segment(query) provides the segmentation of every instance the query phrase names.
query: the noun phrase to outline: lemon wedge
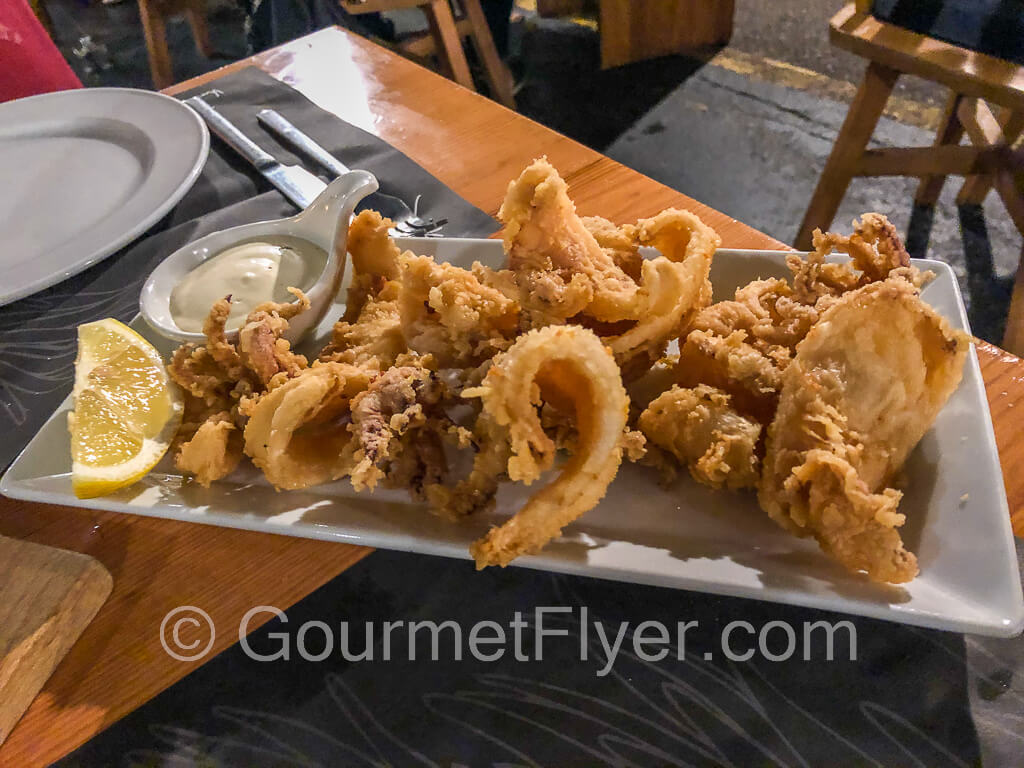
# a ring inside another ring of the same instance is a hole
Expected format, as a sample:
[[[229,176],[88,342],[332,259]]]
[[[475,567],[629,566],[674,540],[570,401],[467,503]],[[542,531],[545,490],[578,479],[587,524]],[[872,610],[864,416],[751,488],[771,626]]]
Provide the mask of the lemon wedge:
[[[69,416],[72,457],[72,485],[77,498],[90,498],[106,494],[137,481],[154,467],[167,450],[181,423],[183,404],[177,386],[170,380],[160,354],[150,343],[126,325],[114,319],[109,318],[80,326],[78,330],[78,352],[75,364],[74,411]]]

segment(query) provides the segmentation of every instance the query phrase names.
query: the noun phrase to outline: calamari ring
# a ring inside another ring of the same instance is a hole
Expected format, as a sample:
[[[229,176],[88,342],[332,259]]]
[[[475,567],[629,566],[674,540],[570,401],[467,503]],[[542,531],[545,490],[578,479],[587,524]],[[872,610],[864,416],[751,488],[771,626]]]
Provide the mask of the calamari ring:
[[[245,452],[277,489],[295,490],[338,479],[348,473],[353,465],[351,437],[345,422],[349,416],[351,400],[369,386],[372,371],[341,363],[323,363],[304,370],[261,397],[251,408],[244,432]]]
[[[535,552],[603,498],[621,463],[629,403],[614,357],[593,332],[578,326],[553,326],[526,333],[494,363],[480,387],[463,394],[482,397],[483,415],[507,430],[511,455],[506,465],[509,478],[529,484],[553,464],[556,444],[544,433],[535,405],[542,400],[562,410],[573,412],[579,437],[577,449],[556,480],[533,495],[513,517],[493,529],[469,548],[479,569],[489,565],[506,565],[521,554]]]

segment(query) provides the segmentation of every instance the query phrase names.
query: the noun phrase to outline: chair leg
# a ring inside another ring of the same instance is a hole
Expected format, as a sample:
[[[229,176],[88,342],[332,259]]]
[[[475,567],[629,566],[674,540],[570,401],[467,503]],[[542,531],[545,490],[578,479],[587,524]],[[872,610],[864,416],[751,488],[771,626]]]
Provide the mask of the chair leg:
[[[967,177],[957,197],[957,205],[981,205],[993,185],[993,180],[990,175]],[[1003,136],[1007,145],[1012,145],[1024,130],[1024,112],[1015,112],[1005,109],[1001,112],[999,120]]]
[[[151,0],[139,0],[140,17],[143,27],[153,83],[156,89],[163,89],[173,84],[173,71],[166,36],[165,20],[158,6]]]
[[[197,48],[204,57],[210,58],[216,54],[211,43],[207,21],[205,0],[187,0],[184,11],[192,32]]]
[[[1001,346],[1008,351],[1020,357],[1024,357],[1024,249],[1022,247],[1021,262],[1018,266],[1004,335]]]
[[[471,90],[476,90],[451,8],[448,0],[431,0],[424,8],[431,30],[435,37],[437,54],[442,60],[442,68],[446,68],[456,82]]]
[[[900,73],[876,62],[871,62],[868,66],[864,78],[852,103],[818,183],[795,240],[796,247],[805,250],[811,248],[814,228],[830,226],[855,171],[857,163],[867,145]]]
[[[479,0],[462,0],[462,5],[472,28],[471,38],[478,55],[483,64],[493,97],[511,110],[516,108],[511,73],[499,56],[495,43]]]
[[[964,96],[960,94],[954,92],[949,95],[944,111],[942,121],[936,135],[935,146],[959,144],[964,134],[964,128],[958,117],[957,111]],[[914,200],[915,205],[922,206],[934,206],[937,202],[946,179],[946,175],[922,176]]]

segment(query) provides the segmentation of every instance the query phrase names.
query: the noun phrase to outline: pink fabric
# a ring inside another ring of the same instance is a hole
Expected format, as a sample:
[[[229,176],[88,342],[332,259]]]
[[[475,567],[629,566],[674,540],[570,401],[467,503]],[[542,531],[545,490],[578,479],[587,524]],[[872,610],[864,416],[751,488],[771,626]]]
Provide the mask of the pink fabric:
[[[26,0],[0,0],[0,102],[37,94],[83,87],[81,83],[61,54],[34,13]]]

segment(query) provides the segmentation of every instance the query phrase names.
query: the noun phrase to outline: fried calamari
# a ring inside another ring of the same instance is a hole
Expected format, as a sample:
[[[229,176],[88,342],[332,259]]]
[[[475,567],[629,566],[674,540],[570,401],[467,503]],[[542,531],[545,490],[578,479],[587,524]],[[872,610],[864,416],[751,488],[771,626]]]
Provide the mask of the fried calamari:
[[[511,348],[497,359],[479,388],[463,393],[468,397],[480,397],[483,405],[482,417],[506,432],[509,451],[505,469],[510,480],[530,484],[553,465],[557,445],[543,430],[536,407],[544,403],[571,414],[578,434],[575,450],[554,481],[530,497],[521,510],[470,547],[479,569],[488,565],[506,565],[521,554],[539,551],[548,541],[558,536],[563,528],[599,502],[617,472],[622,456],[629,404],[615,360],[595,334],[578,326],[538,329],[521,336]]]
[[[244,428],[244,451],[278,490],[300,489],[338,479],[348,474],[354,466],[354,451],[347,426],[351,419],[351,404],[353,399],[368,388],[372,374],[363,368],[341,363],[316,363],[293,378],[285,380],[257,400],[247,410],[248,420]]]
[[[239,330],[237,343],[228,340],[225,327],[230,310],[230,296],[215,302],[204,324],[205,345],[183,344],[173,354],[168,369],[170,377],[184,388],[189,398],[186,402],[186,416],[178,438],[179,447],[175,460],[177,468],[196,476],[197,481],[206,486],[234,470],[241,457],[241,429],[245,421],[241,411],[247,401],[265,391],[274,380],[298,375],[307,365],[306,358],[293,352],[288,341],[283,338],[291,318],[309,308],[309,300],[300,290],[289,289],[298,300],[293,303],[265,303],[256,307],[247,317]]]
[[[205,486],[229,473],[245,453],[277,489],[299,489],[348,477],[357,492],[402,487],[444,519],[455,521],[494,507],[502,482],[539,483],[548,470],[554,477],[516,512],[470,547],[478,568],[508,564],[520,555],[537,552],[602,499],[625,457],[658,466],[668,475],[683,465],[697,481],[715,488],[757,489],[760,504],[775,521],[798,536],[813,536],[829,555],[879,581],[904,582],[916,574],[916,558],[902,546],[895,475],[958,383],[968,342],[921,301],[917,291],[928,277],[913,267],[892,225],[880,214],[864,214],[849,236],[815,233],[813,253],[788,257],[791,279],[759,279],[737,289],[732,299],[712,304],[709,273],[720,238],[693,213],[672,209],[627,225],[578,215],[564,179],[542,158],[511,182],[500,211],[507,264],[463,268],[400,249],[390,237],[391,221],[369,210],[353,218],[349,232],[352,275],[345,309],[312,366],[284,340],[289,320],[309,302],[263,305],[247,317],[234,342],[225,331],[229,300],[216,302],[204,328],[206,344],[181,346],[170,361],[171,376],[189,393],[176,463]],[[828,259],[832,251],[850,255],[848,264]],[[667,356],[668,344],[678,338],[679,356]]]
[[[919,297],[912,282],[890,278],[849,293],[834,302],[804,339],[783,376],[779,409],[767,432],[767,448],[758,499],[773,520],[797,535],[815,537],[823,549],[848,568],[865,571],[872,580],[899,583],[912,579],[917,573],[916,557],[904,548],[898,529],[905,520],[897,507],[902,493],[888,486],[959,383],[970,337],[954,329]]]
[[[350,429],[358,446],[354,453],[355,464],[351,471],[351,480],[355,490],[373,489],[386,475],[394,484],[409,487],[415,497],[422,497],[424,486],[439,483],[446,470],[443,451],[437,438],[436,425],[445,421],[441,405],[447,394],[444,384],[432,368],[433,360],[428,358],[411,357],[372,379],[367,389],[353,399],[351,407],[352,419]]]
[[[402,276],[399,303],[402,328],[407,348],[421,354],[431,354],[443,367],[474,368],[510,346],[519,329],[519,305],[516,299],[483,282],[477,273],[445,263],[439,263],[428,257],[404,254],[401,263]]]
[[[176,456],[176,465],[178,469],[193,474],[198,482],[208,488],[211,483],[228,475],[237,467],[243,455],[243,447],[242,434],[238,429],[229,411],[221,411],[204,419],[189,440],[182,444]]]
[[[651,443],[673,455],[681,463],[688,467],[695,480],[715,488],[727,487],[733,489],[757,487],[760,463],[755,451],[762,429],[759,423],[743,416],[731,407],[729,395],[704,384],[692,389],[680,388],[677,384],[653,401],[642,413],[638,421],[639,429]]]
[[[772,418],[778,401],[781,378],[797,347],[825,310],[848,292],[882,280],[899,279],[918,289],[929,276],[911,266],[908,256],[891,223],[883,215],[870,212],[854,223],[854,233],[847,237],[815,231],[813,252],[803,256],[794,253],[786,259],[792,275],[792,283],[779,279],[756,280],[737,289],[733,300],[711,304],[697,315],[688,334],[680,340],[680,356],[677,379],[682,386],[692,387],[704,382],[731,395],[736,408],[766,425]],[[829,262],[826,257],[834,250],[851,255],[851,262]]]
[[[693,213],[669,208],[652,218],[619,227],[600,217],[580,218],[568,193],[568,186],[549,163],[541,158],[528,167],[510,186],[498,216],[505,222],[504,237],[510,271],[514,274],[524,315],[523,327],[534,328],[569,322],[591,328],[610,346],[627,379],[641,374],[663,355],[668,343],[686,330],[698,311],[710,302],[711,289],[708,277],[713,255],[721,239]],[[662,254],[650,260],[642,259],[641,247],[655,248]]]

